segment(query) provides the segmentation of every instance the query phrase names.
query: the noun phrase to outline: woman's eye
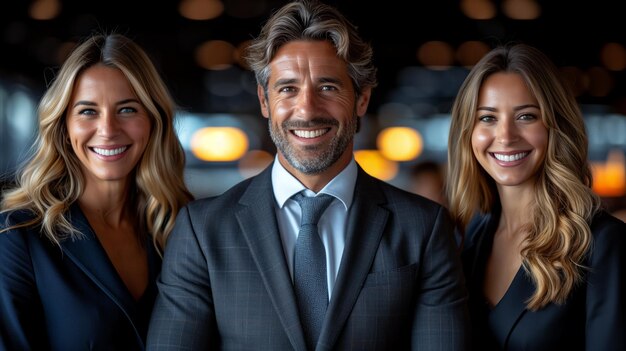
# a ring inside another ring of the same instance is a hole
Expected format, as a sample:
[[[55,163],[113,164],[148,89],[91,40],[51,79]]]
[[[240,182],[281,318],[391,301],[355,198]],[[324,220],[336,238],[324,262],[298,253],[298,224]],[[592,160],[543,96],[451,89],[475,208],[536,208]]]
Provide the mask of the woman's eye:
[[[485,116],[481,116],[479,117],[479,121],[484,122],[491,122],[495,121],[495,118],[492,116],[487,115]]]
[[[82,109],[81,111],[80,109],[78,113],[82,115],[95,115],[96,113],[96,111],[92,109]]]
[[[138,110],[132,107],[124,107],[120,109],[119,113],[126,114],[130,113],[134,113]]]
[[[523,114],[518,117],[518,119],[528,121],[537,119],[536,118],[536,116],[532,114]]]

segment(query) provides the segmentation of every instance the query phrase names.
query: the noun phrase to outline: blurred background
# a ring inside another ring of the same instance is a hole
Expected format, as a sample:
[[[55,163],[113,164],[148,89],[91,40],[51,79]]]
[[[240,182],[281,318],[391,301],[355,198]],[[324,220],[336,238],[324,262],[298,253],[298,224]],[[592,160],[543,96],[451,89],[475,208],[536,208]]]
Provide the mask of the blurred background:
[[[590,139],[590,156],[594,173],[594,190],[603,197],[610,208],[625,207],[626,171],[624,156],[626,147],[626,33],[619,1],[459,0],[413,1],[378,1],[339,0],[326,2],[339,8],[357,25],[364,38],[373,44],[379,82],[355,143],[356,160],[372,175],[408,190],[415,191],[416,175],[424,163],[438,165],[444,173],[450,107],[459,86],[473,64],[494,45],[511,41],[521,41],[538,47],[552,58],[572,85],[583,110]],[[253,75],[240,59],[241,52],[273,10],[286,2],[277,0],[119,0],[97,1],[61,0],[14,0],[0,4],[0,179],[9,182],[16,167],[27,156],[36,128],[36,106],[41,95],[68,53],[82,38],[94,32],[116,32],[128,35],[145,48],[152,57],[179,105],[178,132],[187,153],[186,180],[197,197],[219,194],[234,184],[257,173],[274,159],[275,149],[267,133],[267,121],[260,114]]]

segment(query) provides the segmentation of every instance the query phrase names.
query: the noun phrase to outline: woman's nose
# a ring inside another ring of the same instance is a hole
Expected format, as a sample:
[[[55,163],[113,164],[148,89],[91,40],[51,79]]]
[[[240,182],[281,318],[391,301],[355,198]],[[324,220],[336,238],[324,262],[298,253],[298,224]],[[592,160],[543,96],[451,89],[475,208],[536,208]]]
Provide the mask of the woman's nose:
[[[514,121],[509,121],[505,119],[498,125],[496,139],[499,143],[504,144],[509,144],[514,142],[519,139],[519,134],[518,129]]]
[[[102,136],[110,137],[118,134],[120,129],[119,121],[118,120],[114,113],[108,112],[104,111],[106,112],[102,112],[98,126],[98,134]]]

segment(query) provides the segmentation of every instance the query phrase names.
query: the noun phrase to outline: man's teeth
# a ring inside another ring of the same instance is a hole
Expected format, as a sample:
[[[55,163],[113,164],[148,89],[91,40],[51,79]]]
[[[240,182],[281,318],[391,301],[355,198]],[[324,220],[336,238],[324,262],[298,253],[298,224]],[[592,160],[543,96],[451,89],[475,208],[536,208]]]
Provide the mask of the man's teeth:
[[[128,146],[126,146],[114,149],[106,149],[98,148],[94,147],[93,149],[97,154],[105,156],[112,156],[120,154],[126,150]]]
[[[529,154],[528,152],[525,152],[516,154],[509,155],[505,155],[494,153],[494,157],[499,160],[501,161],[508,162],[516,161],[521,159],[525,157]]]
[[[320,136],[326,133],[328,129],[319,129],[317,130],[294,130],[294,134],[299,137],[304,138],[315,138]]]

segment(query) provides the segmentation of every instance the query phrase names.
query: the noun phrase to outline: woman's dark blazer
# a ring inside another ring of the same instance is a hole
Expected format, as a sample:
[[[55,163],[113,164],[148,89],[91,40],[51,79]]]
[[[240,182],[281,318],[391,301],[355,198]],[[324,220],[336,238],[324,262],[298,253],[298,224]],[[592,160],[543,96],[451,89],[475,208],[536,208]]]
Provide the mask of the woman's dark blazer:
[[[489,308],[482,292],[485,269],[500,216],[499,208],[492,213],[474,218],[468,227],[465,248],[462,256],[470,297],[469,301],[474,349],[481,350],[626,350],[626,223],[604,212],[597,214],[591,224],[593,244],[585,264],[589,269],[584,275],[583,281],[574,289],[565,303],[561,305],[551,304],[535,312],[525,309],[525,302],[534,291],[534,284],[521,267],[504,296],[494,308]]]
[[[155,281],[160,269],[160,259],[150,241],[146,240],[149,262],[149,285],[139,302],[134,299],[117,273],[78,205],[74,203],[69,213],[69,220],[74,227],[85,235],[81,240],[64,240],[60,247],[53,244],[36,228],[23,228],[11,230],[0,234],[0,350],[143,350],[148,323],[156,293]],[[23,211],[0,214],[0,227],[25,221],[30,214]]]

